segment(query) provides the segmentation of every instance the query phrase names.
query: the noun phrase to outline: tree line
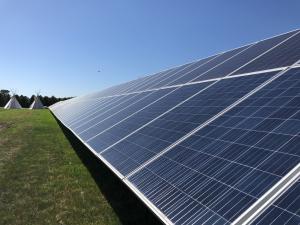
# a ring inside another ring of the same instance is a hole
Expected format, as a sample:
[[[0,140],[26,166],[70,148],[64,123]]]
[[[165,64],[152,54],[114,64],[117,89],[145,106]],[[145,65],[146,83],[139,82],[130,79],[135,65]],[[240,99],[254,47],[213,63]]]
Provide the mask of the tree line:
[[[60,98],[53,96],[49,96],[51,97],[39,95],[39,97],[44,106],[49,106],[56,103],[57,102],[65,100],[72,98],[73,97],[66,97]],[[33,95],[30,97],[29,97],[22,95],[15,95],[20,104],[23,108],[29,108],[31,103],[34,101],[34,95]],[[4,107],[11,97],[10,91],[8,90],[0,90],[0,107]]]

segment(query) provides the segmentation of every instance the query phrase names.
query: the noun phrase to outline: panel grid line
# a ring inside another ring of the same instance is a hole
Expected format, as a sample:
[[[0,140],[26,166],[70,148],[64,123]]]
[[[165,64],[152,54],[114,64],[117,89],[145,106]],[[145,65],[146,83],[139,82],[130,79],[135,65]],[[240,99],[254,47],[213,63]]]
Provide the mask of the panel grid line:
[[[175,108],[179,106],[195,96],[204,91],[218,82],[220,79],[212,83],[206,87],[197,92],[183,101],[179,103],[170,109],[168,110],[156,117],[154,119],[143,125],[126,136],[113,144],[102,151],[99,153],[102,153],[106,151],[108,149],[114,146],[120,142],[138,131],[149,124],[158,119]],[[130,117],[134,115],[142,110],[143,110],[149,106],[146,106],[135,113],[130,115],[128,118]],[[87,142],[91,140],[99,135],[104,132],[104,131],[100,133],[87,140]],[[158,99],[158,100],[152,103],[153,104],[159,100],[161,99]],[[179,89],[175,89],[172,93],[177,90]],[[116,125],[119,124],[119,123],[115,124],[112,127]],[[121,121],[120,122],[124,121],[127,117],[125,119]]]
[[[294,114],[293,113],[293,115],[294,115]]]
[[[182,166],[192,170],[197,173],[202,174],[202,175],[214,180],[223,184],[230,187],[230,188],[235,189],[243,193],[256,199],[257,199],[256,197],[245,192],[239,190],[231,186],[226,184],[226,183],[221,182],[218,180],[214,178],[210,177],[205,174],[202,173],[198,171],[188,167],[183,164],[177,162],[171,159],[168,159],[173,161],[179,164]],[[212,156],[217,158],[221,158],[225,160],[230,162],[231,163],[235,163],[240,164],[234,161],[228,160],[224,158],[216,156],[217,155],[212,155]],[[213,175],[216,175],[222,172],[228,167],[231,165],[229,164],[225,167],[221,169],[223,170],[216,170],[219,171],[215,174]],[[226,194],[228,192],[225,192],[220,196],[213,202],[216,202]],[[245,152],[240,155],[239,155],[237,159],[241,158],[247,152]],[[260,163],[261,164],[263,164],[267,159],[271,157],[271,154],[270,156]],[[259,169],[252,167],[249,168],[256,170],[260,170]],[[246,178],[242,178],[239,182],[240,183]],[[241,138],[244,136],[248,135],[246,134],[244,134],[244,135],[239,138]],[[278,175],[270,173],[271,174],[277,176],[279,176]],[[243,166],[250,167],[246,165],[245,165]],[[208,153],[204,153],[204,154],[208,154],[209,155]],[[265,172],[267,173],[269,173],[270,172]],[[209,161],[206,162],[209,163]],[[275,127],[274,130],[276,129]],[[257,167],[259,166],[258,164]],[[276,152],[278,152],[277,150]],[[264,172],[266,171],[262,171]]]
[[[126,180],[127,179],[147,165],[169,151],[174,147],[179,144],[192,135],[204,127],[208,125],[219,117],[224,114],[231,109],[236,106],[243,101],[271,82],[279,77],[290,69],[291,68],[289,68],[285,70],[281,72],[280,72],[263,83],[240,99],[235,102],[223,110],[219,113],[208,120],[205,123],[201,124],[196,128],[181,138],[173,144],[162,151],[154,157],[150,159],[145,163],[132,172],[126,176]]]

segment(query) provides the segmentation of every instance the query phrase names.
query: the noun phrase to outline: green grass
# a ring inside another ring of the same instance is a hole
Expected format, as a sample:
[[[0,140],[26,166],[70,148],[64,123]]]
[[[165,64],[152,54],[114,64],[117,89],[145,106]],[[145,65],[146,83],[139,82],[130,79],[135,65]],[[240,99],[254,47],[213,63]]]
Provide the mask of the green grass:
[[[139,200],[127,189],[125,185],[100,162],[67,130],[59,124],[48,110],[6,110],[0,109],[0,224],[99,224],[107,225],[114,224],[158,224],[159,222]]]

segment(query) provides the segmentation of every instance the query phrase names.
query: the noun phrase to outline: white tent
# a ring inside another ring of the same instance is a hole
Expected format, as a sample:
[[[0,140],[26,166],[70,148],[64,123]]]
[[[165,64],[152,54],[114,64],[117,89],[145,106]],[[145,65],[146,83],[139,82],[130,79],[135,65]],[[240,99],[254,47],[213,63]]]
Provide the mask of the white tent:
[[[34,102],[30,105],[30,109],[43,109],[44,107],[38,96],[34,96]]]
[[[4,108],[7,109],[20,109],[22,108],[15,96],[14,94],[9,101],[5,106]]]

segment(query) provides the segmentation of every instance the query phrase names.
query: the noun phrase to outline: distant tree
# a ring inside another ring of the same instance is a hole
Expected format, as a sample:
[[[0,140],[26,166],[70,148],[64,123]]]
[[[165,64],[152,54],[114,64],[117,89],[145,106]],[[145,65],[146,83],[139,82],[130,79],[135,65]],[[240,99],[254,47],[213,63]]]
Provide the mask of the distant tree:
[[[42,103],[46,106],[50,106],[51,105],[50,98],[47,96],[43,96],[42,101]]]
[[[52,105],[56,103],[57,102],[57,98],[55,96],[51,96],[50,101],[50,105]]]
[[[16,95],[16,97],[20,104],[23,108],[28,108],[30,105],[30,100],[27,96],[21,95],[20,96]]]
[[[8,90],[2,89],[4,90],[0,90],[0,93],[5,95],[9,95],[10,91]]]
[[[39,96],[40,99],[44,106],[48,106],[47,107],[52,105],[60,101],[66,100],[71,98],[73,97],[56,98],[58,97],[52,96],[51,97],[45,96]]]
[[[34,95],[32,95],[29,100],[30,102],[31,105],[34,101]]]
[[[0,90],[0,107],[4,107],[11,97],[10,95],[10,91],[8,90],[2,89],[4,90]]]

